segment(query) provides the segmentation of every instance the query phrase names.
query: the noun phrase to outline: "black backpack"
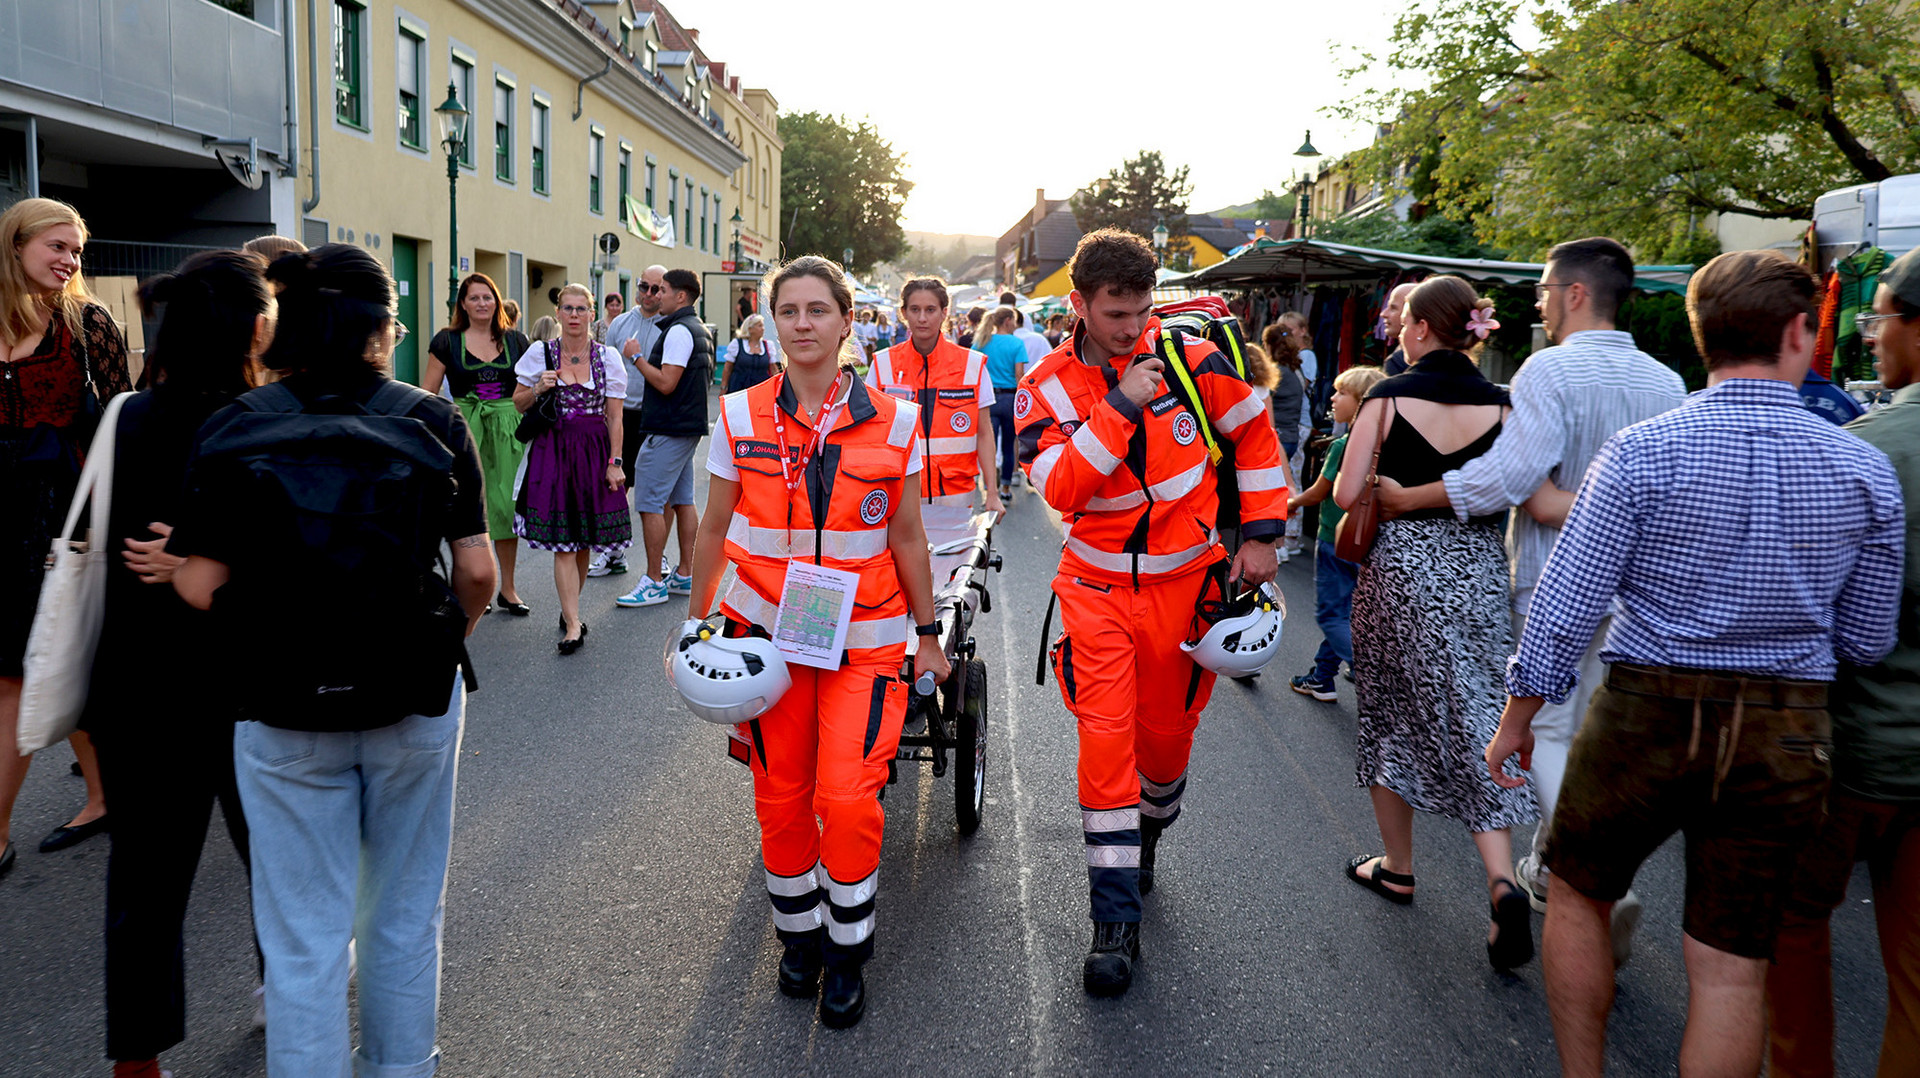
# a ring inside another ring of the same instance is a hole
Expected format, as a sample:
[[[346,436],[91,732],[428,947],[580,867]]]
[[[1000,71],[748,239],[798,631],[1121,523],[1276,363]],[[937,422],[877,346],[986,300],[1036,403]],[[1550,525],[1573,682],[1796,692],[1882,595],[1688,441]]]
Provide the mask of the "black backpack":
[[[1241,524],[1239,491],[1234,463],[1235,444],[1217,435],[1201,402],[1182,338],[1191,336],[1213,343],[1244,381],[1246,373],[1244,332],[1238,318],[1210,310],[1207,301],[1218,301],[1216,296],[1156,309],[1161,317],[1160,351],[1167,367],[1166,385],[1194,414],[1214,467],[1218,500],[1215,527],[1224,532]],[[1220,311],[1224,311],[1224,301],[1219,301]]]
[[[232,500],[229,518],[248,521],[246,567],[216,594],[212,614],[234,639],[266,642],[224,673],[240,712],[276,727],[314,731],[372,730],[414,715],[445,715],[457,670],[464,670],[468,689],[478,688],[464,646],[467,615],[440,572],[440,533],[454,490],[452,452],[426,423],[407,415],[427,394],[415,387],[389,380],[363,405],[345,397],[325,396],[306,403],[281,383],[246,392],[237,402],[245,408],[201,440],[195,472]]]

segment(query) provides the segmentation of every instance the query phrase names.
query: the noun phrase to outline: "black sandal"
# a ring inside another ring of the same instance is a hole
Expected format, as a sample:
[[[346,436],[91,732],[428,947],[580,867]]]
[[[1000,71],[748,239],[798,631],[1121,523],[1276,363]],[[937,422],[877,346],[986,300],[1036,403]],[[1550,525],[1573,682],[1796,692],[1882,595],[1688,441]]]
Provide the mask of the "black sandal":
[[[1361,855],[1350,860],[1345,872],[1348,878],[1396,904],[1409,905],[1413,900],[1413,893],[1395,891],[1385,885],[1390,884],[1411,888],[1416,885],[1414,875],[1394,872],[1384,868],[1384,855]],[[1376,865],[1372,874],[1362,876],[1359,871],[1362,866],[1378,858],[1382,862]]]
[[[1489,962],[1495,969],[1503,971],[1514,969],[1530,961],[1534,954],[1530,906],[1524,892],[1511,880],[1501,880],[1495,887],[1505,886],[1506,892],[1491,903],[1491,920],[1498,933],[1486,944]]]

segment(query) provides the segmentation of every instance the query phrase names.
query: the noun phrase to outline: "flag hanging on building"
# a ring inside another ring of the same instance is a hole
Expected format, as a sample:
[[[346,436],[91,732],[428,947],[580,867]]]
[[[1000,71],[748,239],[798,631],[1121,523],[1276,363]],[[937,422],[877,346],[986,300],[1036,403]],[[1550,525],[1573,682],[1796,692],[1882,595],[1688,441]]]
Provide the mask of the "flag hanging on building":
[[[663,248],[675,248],[676,242],[672,219],[644,206],[629,194],[626,198],[626,217],[628,229],[636,236]]]

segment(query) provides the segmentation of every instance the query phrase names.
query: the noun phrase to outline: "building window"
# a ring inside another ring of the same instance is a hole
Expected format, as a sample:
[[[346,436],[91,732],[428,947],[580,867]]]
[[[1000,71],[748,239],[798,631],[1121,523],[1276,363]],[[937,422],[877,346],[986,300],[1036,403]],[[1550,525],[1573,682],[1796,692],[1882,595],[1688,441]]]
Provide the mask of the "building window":
[[[496,80],[493,96],[494,120],[494,149],[496,178],[509,183],[513,181],[512,154],[513,86],[504,80]]]
[[[535,98],[532,106],[530,135],[531,151],[531,184],[535,193],[546,194],[549,186],[548,167],[549,119],[550,107],[545,101]]]
[[[643,67],[649,74],[657,74],[658,66],[658,46],[650,41],[645,43]]]
[[[633,24],[628,20],[623,18],[619,22],[619,40],[622,51],[630,53],[630,38]]]
[[[763,165],[761,172],[760,189],[760,200],[765,201],[770,200],[771,195],[769,169]]]
[[[588,204],[590,211],[597,214],[602,212],[602,186],[604,162],[604,134],[596,130],[590,131],[589,143]]]
[[[414,149],[425,149],[421,102],[424,96],[421,79],[424,68],[425,40],[403,24],[399,31],[396,43],[399,137],[403,144]]]
[[[698,239],[698,247],[702,250],[708,250],[709,223],[708,202],[708,192],[706,187],[702,185],[700,201],[700,227]]]
[[[474,67],[473,61],[455,54],[451,60],[450,73],[456,96],[460,104],[468,110],[468,136],[464,143],[460,159],[460,164],[471,169],[474,164],[474,145],[477,140],[474,135],[476,129]]]
[[[684,220],[682,231],[682,238],[693,235],[693,220],[694,181],[689,178],[685,180]]]
[[[668,203],[666,216],[670,224],[676,223],[678,216],[678,173],[676,169],[669,168],[667,185]],[[684,243],[687,237],[683,234],[679,239]]]
[[[656,208],[655,196],[657,164],[650,154],[645,163],[644,172],[644,201],[650,210]]]
[[[623,145],[619,148],[618,171],[618,199],[616,208],[618,219],[623,226],[628,223],[627,202],[631,194],[632,162],[632,153],[630,148]]]
[[[719,195],[715,195],[713,201],[712,233],[711,248],[715,253],[722,253],[724,249],[722,243],[721,233],[722,211],[722,199]]]
[[[335,0],[333,32],[333,71],[336,121],[365,130],[362,51],[365,8],[351,0]]]

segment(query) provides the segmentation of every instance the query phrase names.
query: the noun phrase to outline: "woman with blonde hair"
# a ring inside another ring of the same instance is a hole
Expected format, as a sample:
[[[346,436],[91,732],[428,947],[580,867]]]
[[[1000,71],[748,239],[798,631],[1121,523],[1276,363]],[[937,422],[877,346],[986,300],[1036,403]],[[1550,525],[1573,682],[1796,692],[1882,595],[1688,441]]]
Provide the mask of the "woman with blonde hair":
[[[732,393],[758,384],[773,376],[780,363],[778,345],[766,337],[764,317],[756,312],[748,316],[742,324],[740,334],[729,345],[724,354],[721,371],[722,394]]]
[[[588,628],[580,617],[579,601],[593,554],[618,554],[632,545],[632,523],[623,493],[626,483],[621,452],[627,372],[618,352],[591,339],[594,297],[585,286],[572,282],[561,287],[559,297],[560,336],[528,350],[515,364],[514,406],[525,414],[543,394],[557,393],[558,423],[529,442],[515,513],[515,531],[533,549],[553,551],[555,584],[561,606],[559,654],[571,655],[583,645]]]
[[[1397,904],[1409,903],[1414,891],[1412,841],[1415,810],[1447,816],[1468,826],[1483,863],[1493,920],[1485,943],[1489,960],[1497,970],[1515,967],[1533,956],[1529,902],[1512,879],[1510,828],[1538,817],[1532,785],[1507,790],[1493,781],[1481,753],[1496,731],[1506,698],[1502,675],[1511,646],[1504,512],[1463,521],[1444,508],[1410,512],[1381,523],[1372,549],[1361,564],[1352,600],[1351,629],[1358,718],[1356,780],[1371,796],[1385,853],[1354,857],[1345,868],[1348,878]],[[1335,482],[1334,497],[1342,509],[1352,509],[1372,473],[1410,487],[1432,482],[1492,448],[1509,408],[1508,394],[1483,376],[1472,354],[1495,328],[1491,303],[1458,276],[1431,277],[1409,293],[1401,338],[1410,369],[1373,386],[1353,423],[1344,460],[1377,463],[1376,467],[1342,467]]]
[[[88,236],[84,221],[71,206],[55,200],[30,197],[0,213],[0,407],[0,547],[9,568],[0,571],[0,874],[11,868],[16,856],[10,837],[11,813],[30,761],[15,752],[26,643],[37,605],[53,531],[63,520],[105,400],[131,389],[124,338],[106,309],[92,301],[81,272],[81,257]],[[40,845],[43,853],[65,848],[106,829],[106,806],[92,745],[83,733],[70,739],[87,781],[88,803],[69,823],[54,830]]]
[[[554,316],[544,315],[535,321],[530,335],[530,340],[535,343],[548,341],[556,339],[560,334],[559,322]]]

